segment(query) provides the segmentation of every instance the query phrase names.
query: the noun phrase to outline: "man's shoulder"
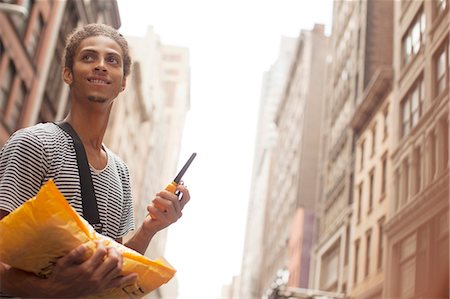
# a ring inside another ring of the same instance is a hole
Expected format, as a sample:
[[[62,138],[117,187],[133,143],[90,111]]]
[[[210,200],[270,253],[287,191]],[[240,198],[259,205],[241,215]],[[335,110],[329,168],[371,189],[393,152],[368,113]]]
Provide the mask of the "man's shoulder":
[[[61,132],[55,124],[51,123],[40,123],[35,125],[23,128],[18,130],[13,134],[12,134],[6,145],[19,145],[28,146],[31,148],[39,147],[39,148],[51,146],[58,144],[63,136]]]
[[[103,145],[108,154],[109,158],[111,158],[120,171],[124,171],[128,172],[128,165],[124,162],[122,158],[121,158],[114,152],[110,149],[104,145]]]
[[[54,123],[38,123],[38,124],[20,129],[13,134],[12,136],[33,136],[40,139],[44,139],[54,137],[60,134],[60,133],[57,127]]]

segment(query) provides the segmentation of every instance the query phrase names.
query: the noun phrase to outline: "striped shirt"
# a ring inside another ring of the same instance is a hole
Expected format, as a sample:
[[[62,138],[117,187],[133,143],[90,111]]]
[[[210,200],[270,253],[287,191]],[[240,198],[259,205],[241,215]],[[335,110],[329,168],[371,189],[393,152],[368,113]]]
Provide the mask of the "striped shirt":
[[[71,137],[56,125],[52,123],[43,123],[17,131],[10,138],[0,152],[0,209],[11,212],[17,208],[27,200],[36,195],[42,185],[50,179],[54,180],[57,187],[75,210],[82,216],[81,190],[76,156]],[[134,228],[134,218],[129,173],[126,164],[110,150],[103,146],[107,154],[107,166],[101,170],[97,170],[90,166],[93,184],[101,223],[103,227],[103,234],[114,239],[120,238]]]

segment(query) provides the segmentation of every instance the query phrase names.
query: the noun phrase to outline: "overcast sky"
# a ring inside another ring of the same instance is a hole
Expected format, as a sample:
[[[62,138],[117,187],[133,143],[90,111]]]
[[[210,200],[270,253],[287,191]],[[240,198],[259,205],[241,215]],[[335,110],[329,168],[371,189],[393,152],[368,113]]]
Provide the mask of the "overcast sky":
[[[240,272],[252,167],[257,117],[263,73],[269,69],[276,59],[282,36],[297,37],[301,29],[312,30],[314,23],[324,23],[330,27],[332,8],[331,0],[126,0],[118,0],[122,26],[120,31],[126,35],[144,36],[148,26],[152,26],[164,44],[187,47],[190,51],[191,83],[191,109],[188,113],[179,163],[184,163],[192,152],[198,152],[197,156],[184,178],[191,192],[192,200],[185,208],[182,219],[170,228],[165,258],[177,269],[180,299],[208,299],[219,298],[222,286],[231,282],[232,277]]]

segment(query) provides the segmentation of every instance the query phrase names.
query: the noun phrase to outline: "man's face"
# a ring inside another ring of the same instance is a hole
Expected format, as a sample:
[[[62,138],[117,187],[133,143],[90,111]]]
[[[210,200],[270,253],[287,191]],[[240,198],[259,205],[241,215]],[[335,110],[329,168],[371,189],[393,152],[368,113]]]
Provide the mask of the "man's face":
[[[103,36],[93,36],[83,40],[75,51],[73,67],[72,71],[66,68],[63,73],[64,81],[70,86],[72,94],[76,100],[87,100],[91,102],[103,103],[110,102],[117,97],[120,92],[124,90],[126,82],[123,71],[123,54],[121,48],[113,39]]]

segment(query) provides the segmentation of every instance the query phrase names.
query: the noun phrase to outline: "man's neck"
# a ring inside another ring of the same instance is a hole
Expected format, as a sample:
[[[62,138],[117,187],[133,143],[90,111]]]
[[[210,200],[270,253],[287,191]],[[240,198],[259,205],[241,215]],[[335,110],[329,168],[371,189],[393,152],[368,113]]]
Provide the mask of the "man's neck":
[[[101,151],[104,135],[107,127],[109,115],[101,115],[93,115],[93,113],[87,113],[81,114],[76,112],[78,111],[72,109],[67,116],[64,121],[68,122],[72,126],[79,136],[84,146],[87,150]]]

